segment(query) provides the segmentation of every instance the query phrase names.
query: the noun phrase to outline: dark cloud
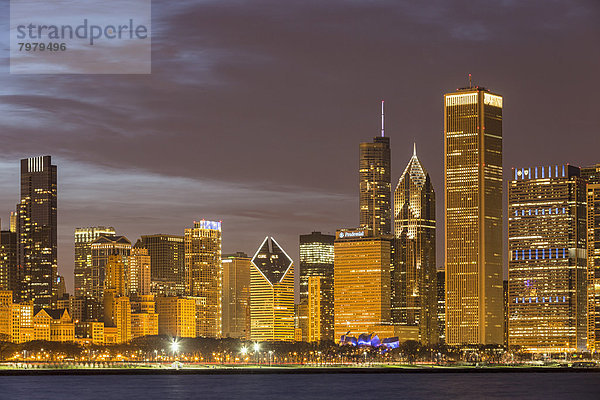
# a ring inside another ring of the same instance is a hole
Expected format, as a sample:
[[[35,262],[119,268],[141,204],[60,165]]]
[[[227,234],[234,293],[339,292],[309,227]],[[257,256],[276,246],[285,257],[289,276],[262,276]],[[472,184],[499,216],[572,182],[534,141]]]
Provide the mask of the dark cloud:
[[[0,130],[3,140],[3,173],[10,167],[18,174],[18,158],[40,154],[53,154],[60,163],[61,271],[69,276],[72,268],[72,229],[79,225],[110,224],[131,236],[160,231],[179,232],[195,218],[224,219],[225,249],[252,252],[266,233],[282,237],[281,243],[295,258],[298,234],[315,229],[330,230],[358,223],[356,194],[358,143],[377,135],[379,127],[379,99],[386,99],[386,133],[392,138],[393,174],[396,181],[411,156],[413,140],[438,192],[439,227],[443,216],[442,94],[466,84],[466,75],[472,72],[475,82],[505,96],[504,127],[504,164],[507,172],[512,166],[557,163],[589,164],[600,161],[598,153],[600,42],[600,5],[596,0],[478,1],[436,1],[420,4],[410,1],[153,1],[153,63],[151,75],[63,76],[40,75],[20,76],[8,74],[7,51],[0,52]],[[1,196],[6,215],[17,199],[18,178],[3,188],[14,197]]]

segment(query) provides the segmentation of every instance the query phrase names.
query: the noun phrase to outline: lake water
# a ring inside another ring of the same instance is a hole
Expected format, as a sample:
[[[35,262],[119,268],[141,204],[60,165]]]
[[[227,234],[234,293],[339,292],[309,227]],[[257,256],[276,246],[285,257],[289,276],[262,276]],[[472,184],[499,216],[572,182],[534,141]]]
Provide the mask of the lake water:
[[[561,373],[395,373],[376,374],[344,373],[319,374],[215,375],[154,375],[34,376],[0,376],[0,399],[47,399],[76,400],[99,399],[103,400],[122,399],[126,400],[179,399],[246,399],[345,399],[450,399],[454,398],[477,399],[518,398],[535,399],[600,399],[600,373],[559,372]]]

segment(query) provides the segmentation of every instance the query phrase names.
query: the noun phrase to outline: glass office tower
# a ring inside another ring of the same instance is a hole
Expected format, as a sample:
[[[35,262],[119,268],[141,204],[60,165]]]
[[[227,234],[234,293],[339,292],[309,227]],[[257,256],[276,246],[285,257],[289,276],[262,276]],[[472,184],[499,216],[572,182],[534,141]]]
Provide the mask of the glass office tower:
[[[419,326],[419,336],[422,343],[427,345],[437,343],[439,339],[437,308],[436,240],[435,213],[435,193],[429,175],[423,167],[417,156],[415,144],[413,155],[400,178],[394,193],[394,234],[401,250],[397,252],[392,273],[392,322]]]
[[[21,301],[33,301],[35,306],[50,308],[56,301],[55,295],[57,276],[57,167],[51,163],[51,156],[41,156],[21,160],[21,193],[20,202],[17,207],[18,216],[17,221],[19,278],[21,286]]]
[[[586,346],[586,271],[587,267],[586,252],[586,181],[580,178],[580,169],[569,165],[554,165],[538,167],[513,169],[513,178],[509,183],[509,286],[508,305],[509,319],[508,340],[509,346],[519,346],[526,351],[549,353],[584,350]]]
[[[307,327],[306,338],[310,341],[333,340],[333,300],[334,256],[334,244],[335,236],[316,232],[310,234],[300,235],[299,244],[300,268],[300,303],[308,305],[313,312],[308,314],[307,318],[311,320]],[[310,278],[321,278],[313,279],[311,291]],[[318,304],[319,312],[315,311]],[[318,315],[318,321],[314,320]],[[312,334],[308,335],[309,330]]]
[[[360,227],[366,229],[372,230],[374,235],[391,234],[392,229],[391,220],[391,164],[390,137],[374,137],[372,144],[371,142],[361,143],[359,149],[359,196],[360,218]]]

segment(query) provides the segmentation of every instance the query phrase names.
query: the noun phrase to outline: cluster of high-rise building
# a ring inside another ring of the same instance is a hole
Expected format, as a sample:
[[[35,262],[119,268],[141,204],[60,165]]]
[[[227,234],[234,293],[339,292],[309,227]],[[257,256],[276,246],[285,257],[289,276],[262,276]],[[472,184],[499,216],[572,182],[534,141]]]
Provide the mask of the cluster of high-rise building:
[[[508,280],[503,281],[503,206],[502,127],[503,97],[484,88],[470,86],[444,95],[444,239],[445,269],[436,269],[436,235],[435,190],[415,150],[392,193],[390,139],[384,136],[383,117],[381,136],[360,145],[359,192],[360,224],[356,229],[338,229],[334,247],[334,312],[335,338],[349,334],[374,333],[380,336],[394,335],[402,339],[414,339],[429,345],[442,341],[450,345],[506,345],[523,351],[547,353],[585,351],[597,352],[600,340],[600,165],[582,168],[566,165],[515,168],[508,184]]]
[[[92,343],[123,343],[137,337],[160,334],[182,337],[229,337],[260,341],[338,341],[343,336],[364,334],[418,341],[426,345],[506,345],[526,351],[549,353],[600,350],[600,165],[582,168],[566,164],[513,168],[508,185],[508,279],[503,281],[503,210],[502,123],[503,97],[484,88],[470,86],[444,95],[444,269],[436,268],[436,194],[427,170],[418,157],[416,146],[397,183],[393,187],[390,138],[384,134],[383,101],[381,134],[359,146],[359,225],[335,230],[335,235],[316,232],[299,236],[299,267],[273,237],[265,237],[252,257],[242,252],[222,255],[222,226],[220,221],[197,220],[180,235],[162,234],[142,235],[134,244],[111,227],[99,226],[75,229],[74,295],[65,294],[63,278],[57,274],[57,193],[56,170],[49,155],[21,160],[21,198],[10,218],[10,229],[0,231],[0,336],[16,342],[38,339]]]
[[[598,190],[600,182],[600,164],[593,167],[580,168],[568,164],[513,168],[508,192],[509,202],[508,217],[509,221],[508,344],[537,352],[566,352],[588,350],[592,352],[598,351],[600,327],[599,310],[600,280],[599,244],[600,220]]]

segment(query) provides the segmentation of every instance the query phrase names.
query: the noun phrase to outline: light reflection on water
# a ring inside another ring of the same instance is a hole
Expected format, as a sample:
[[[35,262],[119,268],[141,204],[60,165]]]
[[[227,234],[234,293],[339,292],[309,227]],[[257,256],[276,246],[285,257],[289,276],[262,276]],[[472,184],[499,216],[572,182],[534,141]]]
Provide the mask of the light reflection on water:
[[[442,399],[455,398],[480,399],[513,398],[544,399],[600,399],[600,373],[561,372],[557,373],[438,373],[332,374],[254,375],[145,375],[141,376],[115,375],[81,376],[0,376],[0,399],[9,398],[79,400],[95,399],[110,400],[114,399],[135,400],[172,399],[296,399],[395,399],[410,398]]]

